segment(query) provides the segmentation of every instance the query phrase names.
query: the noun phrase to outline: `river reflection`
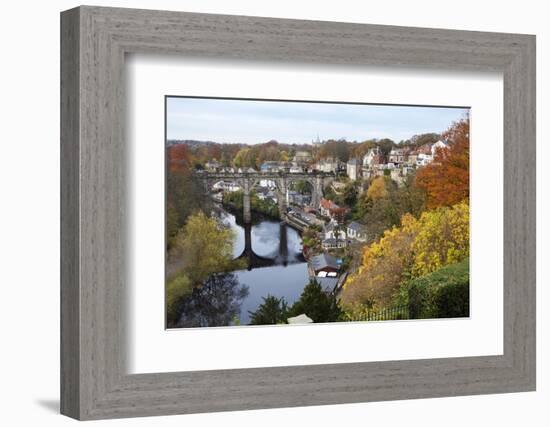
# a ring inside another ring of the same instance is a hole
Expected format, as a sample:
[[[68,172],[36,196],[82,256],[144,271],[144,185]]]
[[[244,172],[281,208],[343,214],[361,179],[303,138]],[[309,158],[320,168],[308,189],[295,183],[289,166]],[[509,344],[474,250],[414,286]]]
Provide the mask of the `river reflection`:
[[[281,231],[280,221],[262,219],[249,227],[250,239],[249,249],[257,256],[271,261],[261,267],[248,265],[249,270],[241,270],[225,273],[214,274],[200,286],[193,289],[192,294],[185,298],[180,306],[181,315],[177,327],[211,327],[216,326],[245,325],[249,323],[250,317],[249,313],[257,310],[263,299],[269,295],[284,299],[289,306],[295,302],[308,282],[307,264],[302,255],[301,238],[297,231],[285,225]],[[217,215],[234,231],[236,239],[233,249],[234,258],[242,257],[245,252],[246,231],[245,227],[237,223],[235,216],[222,209]]]
[[[262,302],[262,298],[271,295],[284,299],[290,305],[295,302],[308,282],[307,264],[303,258],[302,253],[301,238],[297,231],[286,226],[286,233],[288,260],[288,265],[277,265],[249,270],[242,270],[234,272],[240,284],[248,287],[248,295],[242,299],[239,320],[241,324],[249,324],[249,311],[255,311]],[[280,222],[275,220],[263,219],[252,226],[251,233],[252,250],[258,255],[271,258],[276,257],[280,250]],[[236,235],[236,241],[234,247],[234,256],[237,257],[242,254],[245,247],[245,228],[236,222],[235,216],[224,211],[222,215],[223,221],[232,228]]]
[[[232,273],[215,274],[210,277],[199,287],[194,288],[192,294],[184,300],[181,307],[182,313],[178,326],[185,327],[225,326],[233,323],[238,316],[241,308],[242,302],[248,295],[248,288],[244,285],[240,284],[236,275]]]

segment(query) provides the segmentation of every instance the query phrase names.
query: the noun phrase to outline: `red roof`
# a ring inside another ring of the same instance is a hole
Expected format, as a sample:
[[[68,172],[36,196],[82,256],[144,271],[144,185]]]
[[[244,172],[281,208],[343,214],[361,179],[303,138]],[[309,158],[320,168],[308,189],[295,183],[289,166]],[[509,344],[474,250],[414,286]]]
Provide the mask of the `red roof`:
[[[321,207],[325,209],[330,209],[330,210],[339,208],[340,207],[333,202],[327,199],[323,198],[322,198],[320,202]]]

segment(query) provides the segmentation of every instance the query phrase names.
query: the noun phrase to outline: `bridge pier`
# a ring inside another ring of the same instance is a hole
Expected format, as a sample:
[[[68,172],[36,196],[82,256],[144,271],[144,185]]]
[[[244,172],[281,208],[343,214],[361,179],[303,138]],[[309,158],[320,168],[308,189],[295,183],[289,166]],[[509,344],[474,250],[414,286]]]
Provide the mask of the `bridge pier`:
[[[280,224],[280,228],[279,251],[279,255],[281,258],[284,266],[285,265],[286,266],[288,259],[288,255],[287,232],[287,226],[285,222],[281,220]]]
[[[323,177],[318,175],[315,178],[315,182],[313,187],[311,204],[316,210],[319,206],[320,202],[323,192]]]
[[[286,179],[282,176],[278,181],[278,195],[277,199],[278,203],[279,216],[281,220],[285,219],[287,211],[287,190]]]
[[[245,224],[250,224],[251,222],[251,217],[250,194],[250,184],[249,179],[245,178],[243,180],[243,220]]]

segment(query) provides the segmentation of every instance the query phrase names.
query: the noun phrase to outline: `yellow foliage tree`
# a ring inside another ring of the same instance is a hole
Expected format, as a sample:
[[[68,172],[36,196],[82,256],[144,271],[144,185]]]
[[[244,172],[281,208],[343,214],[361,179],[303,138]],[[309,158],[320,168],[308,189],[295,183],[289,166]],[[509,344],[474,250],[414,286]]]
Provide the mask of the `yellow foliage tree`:
[[[367,191],[367,196],[374,200],[383,198],[388,196],[388,191],[386,187],[385,178],[382,176],[375,178],[369,187]]]
[[[170,253],[170,257],[181,260],[182,269],[194,285],[203,281],[213,273],[226,271],[233,266],[232,260],[233,256],[233,245],[235,236],[231,229],[222,226],[216,219],[207,217],[203,212],[199,211],[189,217],[185,225],[175,237],[173,248]]]
[[[448,208],[441,208],[423,213],[418,222],[418,232],[413,243],[414,261],[412,272],[412,277],[419,277],[430,273],[446,265],[458,262],[469,256],[469,207],[467,203],[463,202]]]
[[[343,289],[341,301],[348,312],[356,312],[365,308],[379,308],[389,305],[404,279],[426,275],[448,264],[458,262],[469,256],[469,205],[463,202],[451,207],[443,207],[430,211],[425,211],[418,220],[408,213],[401,218],[401,226],[386,230],[382,238],[364,249],[362,263],[357,272],[349,277]]]

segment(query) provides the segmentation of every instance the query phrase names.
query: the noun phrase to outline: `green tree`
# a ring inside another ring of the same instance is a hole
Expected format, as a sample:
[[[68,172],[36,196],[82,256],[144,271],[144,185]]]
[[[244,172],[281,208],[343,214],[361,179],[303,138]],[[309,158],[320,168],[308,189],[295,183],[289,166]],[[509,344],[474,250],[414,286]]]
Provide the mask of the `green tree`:
[[[411,318],[438,318],[465,317],[469,316],[469,257],[460,262],[443,267],[428,275],[405,282],[401,287],[396,302],[401,305],[408,304]]]
[[[169,280],[166,285],[166,312],[167,322],[169,326],[175,325],[179,319],[179,305],[184,298],[192,293],[193,288],[190,280],[185,274],[181,274]]]
[[[304,289],[298,301],[293,304],[288,313],[288,317],[294,317],[304,313],[315,322],[333,322],[337,321],[341,318],[342,312],[339,306],[336,298],[332,293],[328,293],[324,291],[319,283],[313,278]]]
[[[345,205],[350,207],[354,207],[356,205],[357,199],[357,189],[355,185],[355,183],[350,181],[346,185],[343,190],[342,195],[342,200]]]
[[[193,285],[199,284],[211,274],[230,270],[233,265],[233,245],[235,237],[232,230],[220,224],[216,219],[207,217],[203,212],[199,211],[189,217],[183,229],[177,235],[174,240],[174,245],[169,257],[181,260],[183,269]]]
[[[280,324],[286,322],[288,309],[284,298],[278,298],[269,294],[267,297],[263,297],[263,302],[254,313],[249,310],[250,318],[250,324],[253,325]]]

